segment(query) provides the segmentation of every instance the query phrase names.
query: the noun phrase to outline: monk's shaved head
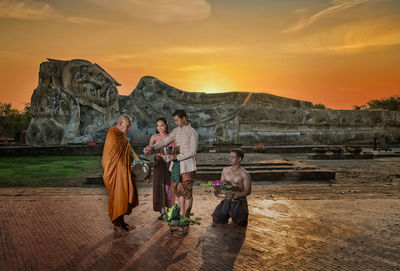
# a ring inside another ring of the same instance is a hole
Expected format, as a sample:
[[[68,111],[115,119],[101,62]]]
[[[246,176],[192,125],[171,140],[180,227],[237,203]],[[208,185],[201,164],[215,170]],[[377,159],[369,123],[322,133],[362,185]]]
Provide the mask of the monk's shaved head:
[[[132,123],[132,118],[128,115],[125,114],[121,115],[118,121],[118,123],[122,123],[123,119],[124,119],[129,122],[130,126]]]
[[[132,124],[132,120],[131,117],[125,114],[124,114],[122,115],[121,115],[116,126],[121,132],[126,134],[129,130],[130,129]]]

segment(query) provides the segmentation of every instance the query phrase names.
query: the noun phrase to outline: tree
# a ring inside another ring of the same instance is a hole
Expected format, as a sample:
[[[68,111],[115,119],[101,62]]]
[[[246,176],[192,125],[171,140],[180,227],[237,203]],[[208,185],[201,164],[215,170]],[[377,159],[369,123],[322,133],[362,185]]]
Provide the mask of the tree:
[[[363,106],[368,109],[386,109],[392,111],[400,111],[400,96],[396,95],[395,95],[388,98],[384,98],[376,100],[372,100],[368,102],[364,105]]]
[[[32,117],[30,110],[31,107],[29,103],[25,104],[24,109],[21,113],[18,109],[14,109],[10,103],[0,103],[0,136],[5,137],[9,137],[14,138],[17,133],[27,129],[30,121]]]
[[[326,106],[323,104],[319,104],[321,103],[317,104],[313,104],[313,109],[326,109]]]
[[[31,104],[29,103],[25,103],[23,112],[22,113],[23,118],[22,125],[23,127],[27,127],[23,130],[25,130],[27,129],[32,118],[31,108]]]
[[[13,109],[11,104],[0,103],[0,116],[5,117],[15,114],[19,113],[17,109]]]

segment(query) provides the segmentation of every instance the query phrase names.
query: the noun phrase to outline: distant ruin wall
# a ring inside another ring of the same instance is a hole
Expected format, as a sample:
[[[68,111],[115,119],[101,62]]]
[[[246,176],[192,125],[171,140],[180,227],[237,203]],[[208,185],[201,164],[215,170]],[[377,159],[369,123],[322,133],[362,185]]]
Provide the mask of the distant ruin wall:
[[[172,113],[178,109],[185,109],[190,123],[198,131],[201,145],[206,145],[214,141],[223,142],[239,142],[245,145],[253,145],[257,142],[263,142],[269,145],[352,144],[373,143],[373,136],[387,136],[391,142],[400,142],[400,112],[381,110],[330,110],[312,109],[312,103],[277,96],[265,93],[254,93],[234,92],[214,94],[197,93],[181,91],[153,77],[144,76],[129,96],[119,95],[116,88],[120,84],[98,65],[85,60],[76,60],[66,61],[50,59],[40,65],[39,83],[32,96],[32,104],[33,118],[28,128],[27,139],[28,143],[34,145],[44,145],[76,143],[84,143],[89,141],[104,142],[108,128],[114,125],[121,113],[129,114],[133,120],[133,125],[128,135],[134,142],[148,142],[150,135],[155,132],[155,121],[161,117],[166,117],[173,129]]]

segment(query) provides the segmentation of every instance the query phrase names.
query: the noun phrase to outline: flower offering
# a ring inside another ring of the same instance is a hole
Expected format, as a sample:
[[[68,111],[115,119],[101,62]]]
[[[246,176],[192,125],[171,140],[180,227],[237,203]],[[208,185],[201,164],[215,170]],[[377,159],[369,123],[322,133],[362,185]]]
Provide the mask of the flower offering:
[[[214,181],[211,181],[211,185],[214,187],[217,187],[222,186],[228,184],[223,180],[218,180]]]

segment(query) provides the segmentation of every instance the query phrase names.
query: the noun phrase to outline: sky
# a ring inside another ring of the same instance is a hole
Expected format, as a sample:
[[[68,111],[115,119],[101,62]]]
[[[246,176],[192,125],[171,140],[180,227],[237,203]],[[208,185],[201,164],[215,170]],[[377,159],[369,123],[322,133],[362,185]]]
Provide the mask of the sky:
[[[10,103],[19,110],[29,101],[38,83],[39,64],[49,58],[66,60],[85,59],[100,65],[122,85],[118,89],[120,95],[129,95],[135,88],[142,76],[153,76],[170,85],[185,91],[201,91],[209,93],[232,91],[264,92],[285,97],[321,103],[332,109],[352,109],[354,105],[361,105],[371,100],[400,94],[400,0],[394,0],[161,0],[40,0],[0,0],[0,103]]]

